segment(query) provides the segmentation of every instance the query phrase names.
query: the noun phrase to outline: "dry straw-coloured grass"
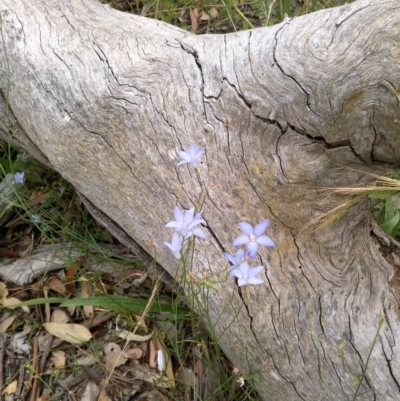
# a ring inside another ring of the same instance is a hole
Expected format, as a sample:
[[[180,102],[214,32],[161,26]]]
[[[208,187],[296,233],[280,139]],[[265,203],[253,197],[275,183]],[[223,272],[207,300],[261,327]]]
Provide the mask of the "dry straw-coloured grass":
[[[352,207],[356,205],[367,196],[379,192],[392,192],[393,194],[400,191],[400,179],[383,176],[365,172],[362,172],[366,175],[373,177],[374,178],[363,186],[347,187],[323,188],[318,189],[319,192],[323,191],[328,194],[335,194],[341,197],[345,197],[347,199],[340,203],[327,212],[320,215],[304,226],[301,231],[303,231],[311,228],[314,232],[322,228],[335,223]]]

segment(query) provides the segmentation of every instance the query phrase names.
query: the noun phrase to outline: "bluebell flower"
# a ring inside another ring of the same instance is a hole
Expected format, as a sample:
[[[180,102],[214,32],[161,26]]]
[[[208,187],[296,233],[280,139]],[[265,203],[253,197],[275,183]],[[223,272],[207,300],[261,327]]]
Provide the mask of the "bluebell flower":
[[[243,263],[247,261],[250,257],[246,251],[246,255],[243,249],[239,249],[236,254],[237,255],[233,256],[228,253],[224,252],[224,255],[227,260],[231,263],[230,272],[230,277],[234,277],[233,271],[237,268]]]
[[[197,146],[196,145],[192,143],[189,148],[189,152],[183,151],[178,151],[179,156],[183,159],[176,165],[179,166],[185,163],[189,163],[193,168],[197,168],[198,159],[205,153],[205,149],[203,148],[197,150]]]
[[[265,282],[261,279],[256,277],[264,268],[263,266],[259,266],[252,268],[249,266],[247,262],[242,263],[242,264],[232,271],[234,277],[238,278],[238,287],[245,285],[251,284],[255,285],[262,284]]]
[[[245,222],[238,223],[240,228],[244,234],[241,235],[234,240],[232,244],[234,246],[247,245],[247,248],[250,258],[255,258],[257,254],[258,250],[258,245],[269,246],[275,246],[275,244],[267,235],[263,235],[269,223],[269,219],[266,219],[261,222],[254,228],[249,223]]]
[[[182,247],[183,241],[182,236],[180,235],[176,232],[174,232],[171,243],[164,241],[163,242],[173,253],[176,259],[180,259],[182,255],[181,254]]]
[[[174,211],[174,215],[176,220],[168,223],[165,227],[170,227],[174,228],[175,232],[180,233],[183,237],[185,241],[193,235],[194,235],[200,238],[206,238],[204,231],[198,226],[203,223],[205,224],[205,221],[201,217],[201,212],[194,215],[195,208],[193,208],[185,212],[184,212],[177,206],[175,206]]]
[[[24,175],[25,173],[23,172],[19,172],[14,174],[14,181],[12,181],[16,184],[21,184],[21,186],[24,182]]]
[[[165,371],[165,361],[163,351],[162,349],[159,349],[157,355],[157,366],[159,371],[162,372],[164,369]]]
[[[31,222],[36,223],[36,224],[40,223],[40,219],[41,220],[39,215],[37,214],[32,214],[31,217]]]

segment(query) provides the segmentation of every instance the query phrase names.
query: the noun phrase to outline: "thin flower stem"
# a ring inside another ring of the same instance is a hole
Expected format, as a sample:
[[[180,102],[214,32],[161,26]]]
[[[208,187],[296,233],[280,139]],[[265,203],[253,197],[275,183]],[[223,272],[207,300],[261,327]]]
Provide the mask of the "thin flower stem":
[[[385,322],[385,318],[381,317],[378,324],[378,329],[375,336],[370,350],[366,361],[365,367],[362,372],[362,375],[360,379],[354,395],[351,401],[355,401],[358,396],[359,391],[364,378],[366,377],[366,374],[371,356],[379,335],[379,333],[382,327]]]

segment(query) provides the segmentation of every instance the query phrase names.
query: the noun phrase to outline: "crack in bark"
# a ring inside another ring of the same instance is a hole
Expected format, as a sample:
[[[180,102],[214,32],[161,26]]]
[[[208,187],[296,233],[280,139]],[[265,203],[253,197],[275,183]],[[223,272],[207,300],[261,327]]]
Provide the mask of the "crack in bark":
[[[204,80],[203,68],[199,59],[199,56],[197,51],[186,44],[183,43],[179,41],[180,46],[185,53],[191,55],[194,59],[195,63],[197,66],[199,70],[201,79],[201,84],[200,91],[202,95],[203,110],[203,114],[205,117],[207,122],[208,122],[206,110],[204,90],[205,85]],[[204,49],[204,43],[203,45],[203,51]]]
[[[83,203],[93,217],[106,227],[119,241],[130,249],[134,255],[135,255],[147,266],[149,270],[154,272],[157,277],[162,277],[164,282],[172,289],[178,289],[179,285],[169,274],[169,273],[158,264],[151,255],[146,252],[142,247],[125,232],[122,228],[88,200],[84,195],[77,191],[78,194]]]
[[[293,382],[286,378],[280,371],[277,367],[274,360],[272,356],[271,357],[272,363],[276,372],[281,376],[283,380],[284,380],[292,387],[294,391],[300,399],[300,400],[304,401],[308,401],[307,399],[302,397],[298,391],[296,387]]]
[[[225,77],[223,77],[223,82],[226,82],[234,91],[245,106],[247,108],[251,111],[252,107],[251,103],[248,102],[242,93],[240,93],[234,84],[230,83],[228,79]],[[252,114],[254,114],[253,112]]]
[[[279,28],[275,34],[275,45],[272,52],[274,61],[276,65],[281,72],[282,75],[291,79],[299,88],[305,95],[306,97],[306,104],[310,111],[316,115],[316,116],[322,118],[319,116],[311,109],[310,104],[310,96],[309,94],[294,77],[284,72],[284,71],[277,59],[276,55],[276,51],[278,46],[278,37],[279,33],[285,29],[290,23],[289,22],[284,24]]]
[[[256,81],[259,86],[262,87],[273,99],[273,94],[269,91],[268,86],[265,85],[261,82],[258,79],[254,73],[252,60],[251,55],[251,39],[253,35],[253,31],[249,31],[248,44],[248,57],[250,68],[251,73],[253,77]]]
[[[386,360],[388,369],[391,377],[396,386],[399,393],[400,393],[400,383],[399,381],[394,374],[393,371],[391,364],[391,359],[388,358],[384,349],[383,344],[381,344],[382,352],[382,356],[383,354]]]
[[[274,320],[273,305],[271,305],[270,308],[270,313],[272,325],[274,330],[277,341],[282,345],[283,345],[280,337],[278,333],[278,331]],[[278,298],[278,315],[280,318],[280,302]]]
[[[221,250],[221,252],[226,252],[226,250],[223,246],[221,242],[219,240],[217,236],[212,229],[209,224],[207,220],[203,215],[202,217],[205,221],[207,223],[207,227],[211,235],[215,241],[218,245]]]
[[[249,308],[246,302],[245,301],[243,296],[241,287],[237,286],[238,293],[244,307],[245,307],[247,314],[249,317],[250,323],[249,327],[252,334],[259,347],[262,349],[263,348],[260,343],[253,329],[253,317],[250,313]],[[237,279],[235,279],[236,285],[237,285]]]
[[[339,20],[336,24],[337,28],[338,27],[348,20],[350,18],[357,14],[357,13],[362,11],[367,8],[371,6],[369,5],[365,5],[367,6],[361,7],[353,12],[350,12],[346,17]]]
[[[351,323],[352,323],[351,318],[352,317],[348,316],[348,325],[350,333],[350,337],[348,341],[351,345],[354,351],[357,355],[359,360],[359,365],[362,373],[357,376],[361,376],[360,380],[365,379],[365,382],[369,388],[373,391],[374,397],[376,397],[376,395],[374,391],[369,383],[367,379],[366,372],[364,372],[364,362],[362,357],[360,353],[355,345],[353,340],[354,336]]]
[[[322,332],[326,339],[326,336],[323,323],[322,322],[322,306],[321,295],[318,294],[317,300],[318,298],[319,309],[318,318],[319,322]]]
[[[90,130],[85,127],[79,120],[75,119],[75,121],[79,122],[79,123],[85,131],[91,134],[95,135],[100,138],[106,143],[109,148],[113,150],[114,153],[117,157],[128,169],[138,182],[139,182],[145,187],[149,190],[150,194],[155,192],[151,190],[151,188],[148,184],[141,180],[139,178],[134,172],[132,168],[119,154],[109,142],[100,134],[96,132]],[[162,200],[158,198],[160,202]],[[155,193],[154,196],[156,196]]]
[[[327,359],[328,359],[334,372],[335,372],[336,377],[337,377],[340,388],[343,394],[345,394],[345,390],[343,386],[342,379],[342,378],[338,372],[336,368],[335,364],[329,357],[329,353],[327,353],[328,357]],[[323,348],[323,344],[321,343],[320,343],[322,348]]]

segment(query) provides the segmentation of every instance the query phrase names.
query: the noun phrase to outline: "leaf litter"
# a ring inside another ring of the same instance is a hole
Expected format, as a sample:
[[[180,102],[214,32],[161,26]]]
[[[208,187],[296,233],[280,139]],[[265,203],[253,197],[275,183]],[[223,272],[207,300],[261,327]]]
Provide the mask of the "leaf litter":
[[[193,390],[205,397],[213,392],[212,385],[202,385],[208,390],[201,390],[197,373],[207,369],[207,362],[190,340],[185,348],[185,367],[172,353],[171,344],[197,334],[190,331],[194,321],[186,305],[173,306],[174,290],[158,279],[125,247],[117,242],[92,244],[90,251],[82,250],[88,245],[67,242],[62,238],[48,238],[35,226],[42,223],[15,217],[8,208],[8,219],[1,220],[8,239],[2,243],[7,251],[1,254],[0,269],[0,303],[2,307],[0,311],[0,359],[3,397],[13,397],[14,401],[83,400],[130,400],[134,395],[139,400],[195,400]],[[51,197],[41,188],[31,198],[44,205]],[[10,226],[9,221],[19,222]],[[41,217],[46,214],[39,210]]]

